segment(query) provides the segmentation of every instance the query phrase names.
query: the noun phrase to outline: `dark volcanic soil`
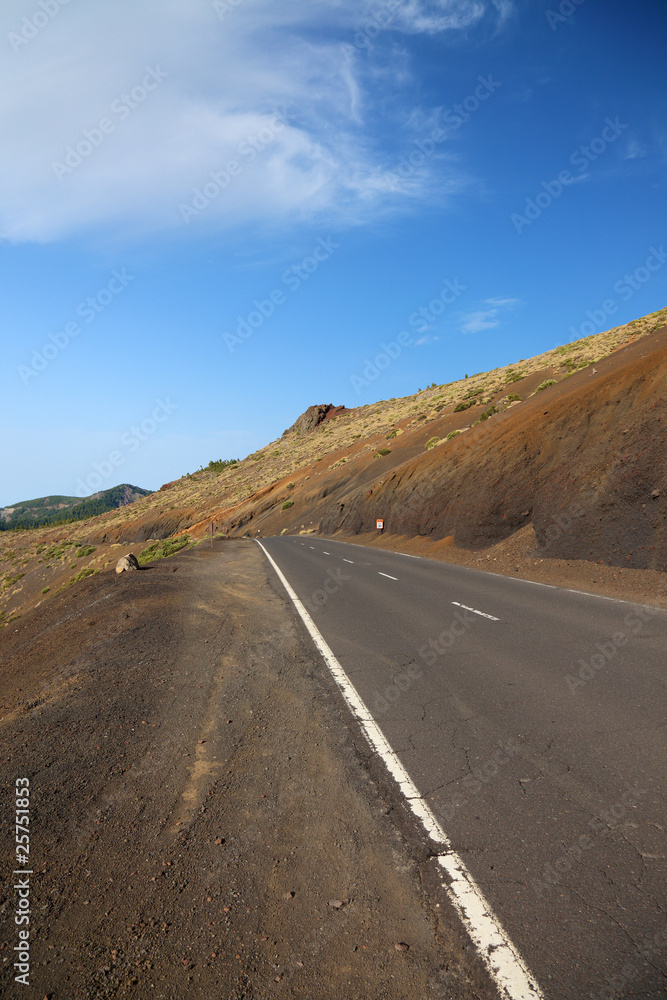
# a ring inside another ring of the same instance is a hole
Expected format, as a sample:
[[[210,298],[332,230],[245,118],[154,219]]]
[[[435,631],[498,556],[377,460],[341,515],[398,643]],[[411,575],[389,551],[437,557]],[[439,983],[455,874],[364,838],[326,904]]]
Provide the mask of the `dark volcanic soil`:
[[[227,998],[299,997],[320,1000],[491,997],[491,992],[443,898],[429,884],[429,861],[416,843],[409,852],[382,792],[383,776],[372,774],[324,667],[281,594],[274,590],[261,551],[253,543],[231,542],[180,554],[140,573],[95,576],[24,616],[4,631],[0,680],[0,767],[3,788],[2,995],[60,998]],[[29,990],[13,982],[16,896],[11,828],[15,779],[31,780],[31,974]]]

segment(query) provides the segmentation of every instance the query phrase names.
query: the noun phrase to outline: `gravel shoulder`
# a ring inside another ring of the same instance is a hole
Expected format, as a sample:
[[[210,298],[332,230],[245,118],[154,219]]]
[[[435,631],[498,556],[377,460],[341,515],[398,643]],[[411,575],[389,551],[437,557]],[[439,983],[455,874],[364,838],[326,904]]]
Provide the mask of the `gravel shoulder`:
[[[230,998],[299,997],[326,1000],[492,997],[492,991],[439,887],[432,882],[432,865],[367,754],[316,651],[274,581],[258,545],[242,541],[217,543],[161,561],[143,572],[93,577],[27,614],[3,632],[0,659],[0,771],[6,821],[0,847],[3,875],[0,899],[3,997],[29,995],[14,979],[14,847],[11,829],[15,779],[29,777],[31,789],[30,996],[81,998]]]

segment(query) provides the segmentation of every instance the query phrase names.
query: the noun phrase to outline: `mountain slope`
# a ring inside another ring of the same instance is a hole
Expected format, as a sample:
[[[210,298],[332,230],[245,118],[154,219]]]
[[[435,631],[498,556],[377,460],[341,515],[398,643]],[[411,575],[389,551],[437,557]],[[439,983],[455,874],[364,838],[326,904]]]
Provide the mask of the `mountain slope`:
[[[586,566],[620,567],[645,574],[643,582],[632,576],[635,593],[667,594],[661,571],[667,570],[667,313],[666,309],[630,324],[489,372],[356,409],[315,404],[272,444],[220,470],[221,462],[169,483],[155,493],[91,519],[36,531],[0,531],[0,620],[6,622],[50,593],[113,565],[130,546],[150,560],[155,541],[177,535],[195,545],[212,531],[232,535],[322,532],[374,544],[393,545],[472,565],[502,557],[513,560],[504,571],[540,574],[539,563],[551,561],[565,585],[597,584]],[[605,578],[620,596],[631,577],[610,569]],[[385,534],[380,542],[375,531],[375,517],[385,518]]]

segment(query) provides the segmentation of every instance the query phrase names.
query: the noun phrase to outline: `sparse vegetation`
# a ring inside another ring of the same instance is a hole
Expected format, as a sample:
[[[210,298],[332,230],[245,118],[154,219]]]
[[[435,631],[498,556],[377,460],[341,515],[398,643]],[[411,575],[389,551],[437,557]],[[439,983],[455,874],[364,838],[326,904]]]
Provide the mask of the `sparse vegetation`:
[[[461,430],[455,430],[450,432],[449,432],[446,437],[446,441],[448,441],[461,434]]]
[[[75,554],[75,558],[78,559],[86,557],[91,554],[95,551],[95,546],[85,545],[76,550]]]
[[[525,377],[523,373],[515,371],[514,369],[510,369],[506,372],[505,379],[506,383],[513,383],[519,381]]]
[[[41,590],[41,594],[44,595],[46,594],[50,591],[50,587],[46,586]]]
[[[464,411],[468,409],[475,404],[475,400],[473,399],[462,401],[454,407],[454,412],[460,412]]]
[[[492,406],[487,409],[483,411],[478,420],[478,422],[482,422],[487,420],[494,415],[498,413],[496,406]]]
[[[156,542],[142,551],[137,558],[140,565],[141,565],[164,558],[167,558],[179,551],[191,542],[190,535],[183,535],[175,538],[169,538],[160,542]]]
[[[548,388],[549,387],[556,384],[556,379],[548,379],[543,382],[537,387],[536,392],[538,392]]]
[[[375,456],[376,458],[379,457],[384,457],[392,453],[390,449],[383,448],[378,451]]]
[[[425,445],[426,450],[431,449],[440,443],[441,439],[434,435]]]
[[[226,469],[229,468],[234,467],[239,464],[240,459],[230,459],[224,460],[220,459],[210,461],[206,467],[200,467],[199,472],[212,472],[218,475]]]
[[[281,510],[285,510],[290,508],[294,505],[294,501],[290,500],[286,500],[281,506]]]
[[[395,439],[398,433],[396,429],[392,429],[386,436],[387,440]]]
[[[522,401],[522,397],[519,394],[515,393],[510,393],[507,397],[507,402],[518,402]]]
[[[70,585],[81,581],[86,578],[96,574],[100,571],[98,569],[94,569],[90,567],[86,567],[83,569],[70,580]]]

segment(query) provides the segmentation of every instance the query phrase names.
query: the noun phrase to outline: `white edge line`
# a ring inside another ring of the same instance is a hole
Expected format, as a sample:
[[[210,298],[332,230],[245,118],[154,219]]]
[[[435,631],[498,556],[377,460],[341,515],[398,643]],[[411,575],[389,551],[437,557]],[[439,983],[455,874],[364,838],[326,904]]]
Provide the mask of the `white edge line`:
[[[544,1000],[541,990],[513,943],[460,857],[453,849],[447,836],[345,672],[281,570],[262,543],[255,539],[275,571],[327,666],[352,714],[357,720],[372,750],[379,755],[397,784],[410,809],[422,825],[428,836],[441,850],[435,859],[449,879],[443,885],[489,973],[504,1000]]]

